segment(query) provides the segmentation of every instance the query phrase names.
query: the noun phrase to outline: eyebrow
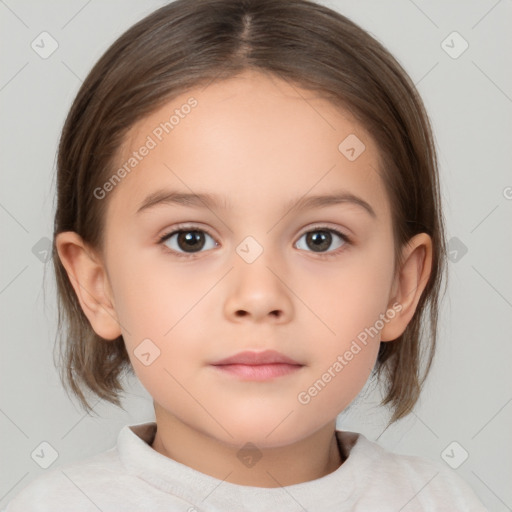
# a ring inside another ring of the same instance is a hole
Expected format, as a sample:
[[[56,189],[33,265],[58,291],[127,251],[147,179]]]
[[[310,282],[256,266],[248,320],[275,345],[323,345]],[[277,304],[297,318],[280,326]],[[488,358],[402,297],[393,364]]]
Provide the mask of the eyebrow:
[[[157,190],[146,197],[141,203],[136,213],[138,214],[159,205],[178,205],[208,209],[212,210],[221,208],[225,210],[229,209],[230,204],[226,197],[221,197],[207,193],[188,193],[170,190]],[[331,194],[308,196],[303,196],[297,200],[293,200],[286,203],[282,209],[286,212],[293,210],[309,209],[326,207],[343,203],[356,205],[362,208],[374,218],[376,218],[376,213],[370,204],[361,198],[347,191],[342,190]]]

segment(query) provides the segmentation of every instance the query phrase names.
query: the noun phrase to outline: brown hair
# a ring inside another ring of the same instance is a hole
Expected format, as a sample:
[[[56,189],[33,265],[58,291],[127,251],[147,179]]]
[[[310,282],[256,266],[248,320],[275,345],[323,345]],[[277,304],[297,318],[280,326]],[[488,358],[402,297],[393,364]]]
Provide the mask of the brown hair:
[[[77,94],[64,125],[58,151],[57,174],[57,204],[54,227],[53,259],[56,276],[59,307],[58,332],[62,333],[61,379],[73,392],[87,411],[92,410],[83,391],[89,391],[119,406],[122,370],[133,372],[122,337],[107,342],[95,333],[83,311],[56,250],[55,236],[62,231],[76,231],[90,247],[101,251],[107,199],[99,201],[93,192],[111,177],[116,166],[116,155],[133,125],[188,89],[234,76],[248,68],[279,77],[297,86],[322,94],[336,105],[349,110],[374,138],[380,153],[380,169],[392,209],[395,245],[395,270],[399,268],[401,248],[414,235],[424,232],[433,238],[433,262],[431,274],[413,317],[402,336],[395,341],[381,344],[374,373],[385,380],[384,404],[391,404],[393,422],[409,413],[418,399],[421,387],[431,365],[436,342],[441,282],[445,269],[445,238],[438,179],[437,160],[429,119],[414,84],[394,57],[369,34],[341,14],[308,0],[177,0],[157,10],[134,25],[116,40],[92,69]]]

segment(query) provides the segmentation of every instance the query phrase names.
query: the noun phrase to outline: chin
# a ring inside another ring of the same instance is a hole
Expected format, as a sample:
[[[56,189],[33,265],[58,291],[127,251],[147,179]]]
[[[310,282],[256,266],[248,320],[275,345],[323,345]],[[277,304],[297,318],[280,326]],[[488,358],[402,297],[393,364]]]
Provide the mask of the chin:
[[[222,429],[216,429],[217,435],[217,439],[227,445],[238,448],[243,446],[247,443],[251,443],[261,449],[267,449],[283,447],[298,442],[317,431],[323,425],[309,425],[302,422],[298,425],[298,419],[293,412],[286,418],[287,414],[280,415],[279,418],[265,418],[253,416],[241,418],[225,418],[222,424],[229,434]]]

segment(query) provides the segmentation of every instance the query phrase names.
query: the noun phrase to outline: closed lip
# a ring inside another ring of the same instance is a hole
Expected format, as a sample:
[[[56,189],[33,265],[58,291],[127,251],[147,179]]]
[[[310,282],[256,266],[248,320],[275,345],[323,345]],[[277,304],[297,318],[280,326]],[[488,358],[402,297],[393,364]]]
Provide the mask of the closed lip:
[[[286,364],[302,366],[302,364],[274,350],[267,350],[262,352],[250,351],[243,351],[224,359],[211,363],[215,366],[235,364],[252,365],[281,364]]]

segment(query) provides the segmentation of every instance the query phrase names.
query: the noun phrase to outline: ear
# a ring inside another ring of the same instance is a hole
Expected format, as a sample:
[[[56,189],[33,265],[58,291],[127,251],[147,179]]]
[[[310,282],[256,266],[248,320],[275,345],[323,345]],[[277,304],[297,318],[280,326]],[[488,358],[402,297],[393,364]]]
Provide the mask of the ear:
[[[113,340],[122,334],[114,307],[112,292],[106,271],[98,256],[87,245],[77,233],[72,231],[59,233],[56,237],[56,246],[59,257],[67,273],[84,313],[87,317],[94,331],[101,337],[107,340]]]
[[[425,233],[420,233],[413,237],[404,247],[402,251],[403,262],[394,280],[388,308],[397,314],[385,324],[381,332],[381,341],[392,341],[401,336],[414,315],[418,303],[430,277],[432,265],[432,241],[430,236]]]

